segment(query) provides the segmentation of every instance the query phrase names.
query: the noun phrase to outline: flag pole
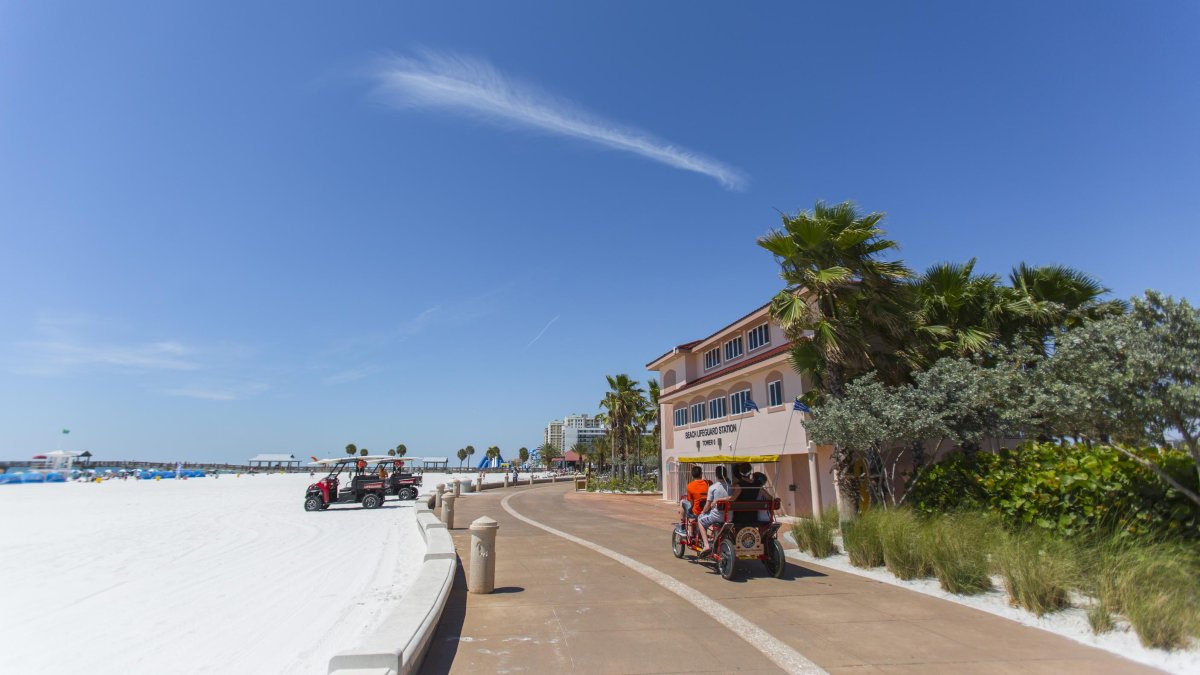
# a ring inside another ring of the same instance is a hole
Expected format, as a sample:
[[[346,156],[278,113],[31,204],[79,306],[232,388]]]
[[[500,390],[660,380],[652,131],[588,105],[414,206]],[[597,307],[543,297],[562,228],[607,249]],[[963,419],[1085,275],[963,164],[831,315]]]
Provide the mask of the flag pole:
[[[786,444],[788,437],[790,433],[790,429],[794,416],[795,409],[793,405],[793,409],[789,411],[789,422],[785,431],[785,435],[781,449],[781,454],[784,454],[786,451]]]

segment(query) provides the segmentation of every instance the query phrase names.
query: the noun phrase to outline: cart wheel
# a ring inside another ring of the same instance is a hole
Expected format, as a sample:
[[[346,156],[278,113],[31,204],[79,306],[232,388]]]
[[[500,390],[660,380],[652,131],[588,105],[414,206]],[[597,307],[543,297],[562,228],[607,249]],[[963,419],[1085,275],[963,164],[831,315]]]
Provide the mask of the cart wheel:
[[[307,498],[304,503],[304,507],[305,511],[315,511],[322,510],[324,507],[323,500],[318,496],[314,495]]]
[[[417,498],[417,494],[416,490],[410,487],[403,487],[398,493],[398,498],[401,500],[414,500]]]
[[[782,546],[778,540],[772,540],[767,549],[765,558],[763,562],[770,576],[774,578],[781,578],[786,566],[786,560]]]
[[[685,544],[683,540],[680,536],[679,532],[677,529],[672,532],[672,552],[676,558],[683,558],[685,551]]]
[[[718,570],[722,577],[727,580],[732,580],[735,576],[737,561],[733,542],[730,538],[726,538],[719,545]]]
[[[382,500],[378,494],[374,493],[371,493],[363,497],[362,504],[363,508],[370,509],[378,508],[381,504]]]

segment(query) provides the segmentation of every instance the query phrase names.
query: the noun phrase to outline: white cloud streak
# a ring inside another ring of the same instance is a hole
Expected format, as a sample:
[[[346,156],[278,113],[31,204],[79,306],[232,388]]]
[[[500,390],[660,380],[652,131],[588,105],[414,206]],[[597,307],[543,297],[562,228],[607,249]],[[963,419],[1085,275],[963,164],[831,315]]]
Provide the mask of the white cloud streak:
[[[538,341],[546,332],[552,324],[556,322],[560,317],[562,315],[557,315],[551,319],[537,335],[527,344],[526,348],[528,348]]]
[[[184,387],[163,390],[162,393],[166,395],[216,401],[229,401],[243,399],[254,394],[264,391],[268,388],[265,384],[251,383],[227,387],[200,387],[196,386]]]
[[[467,114],[488,121],[515,124],[541,131],[591,142],[609,148],[629,152],[675,168],[711,176],[727,189],[742,190],[748,179],[740,170],[695,152],[669,144],[643,131],[614,124],[527,84],[509,78],[485,61],[453,54],[422,51],[415,57],[397,56],[384,60],[374,74],[377,81],[376,94],[392,106],[399,108],[436,108]]]
[[[188,371],[200,368],[199,364],[190,357],[191,350],[179,343],[170,341],[136,345],[89,345],[66,338],[57,337],[48,340],[23,344],[34,356],[22,364],[21,371],[31,374],[61,374],[75,369],[93,366],[104,366],[118,369]]]

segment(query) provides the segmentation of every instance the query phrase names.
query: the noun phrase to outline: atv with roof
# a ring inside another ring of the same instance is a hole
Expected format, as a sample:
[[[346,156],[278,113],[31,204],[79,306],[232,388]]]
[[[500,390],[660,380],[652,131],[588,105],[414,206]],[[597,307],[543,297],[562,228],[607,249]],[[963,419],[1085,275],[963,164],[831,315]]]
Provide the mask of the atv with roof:
[[[324,510],[334,504],[348,504],[357,503],[368,509],[377,508],[383,504],[387,489],[384,480],[375,473],[367,470],[368,463],[365,458],[347,458],[332,460],[319,460],[316,464],[331,465],[330,473],[307,488],[304,504],[305,511],[315,511]]]

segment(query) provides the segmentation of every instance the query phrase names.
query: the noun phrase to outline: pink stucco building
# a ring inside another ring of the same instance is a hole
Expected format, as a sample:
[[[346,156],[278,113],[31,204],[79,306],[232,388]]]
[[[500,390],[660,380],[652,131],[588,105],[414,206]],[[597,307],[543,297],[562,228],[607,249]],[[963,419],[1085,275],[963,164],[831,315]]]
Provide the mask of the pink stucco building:
[[[770,321],[766,304],[701,339],[681,344],[647,364],[647,368],[658,373],[662,388],[660,402],[662,471],[665,499],[677,500],[686,481],[678,464],[679,457],[717,455],[782,455],[779,465],[756,466],[767,474],[787,515],[806,516],[836,503],[830,446],[811,446],[802,422],[805,414],[793,411],[793,400],[805,391],[805,383],[788,362],[789,343],[782,329]],[[759,407],[757,413],[743,406],[747,397]]]

